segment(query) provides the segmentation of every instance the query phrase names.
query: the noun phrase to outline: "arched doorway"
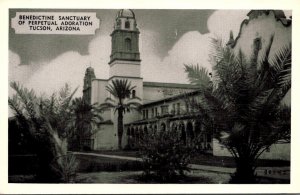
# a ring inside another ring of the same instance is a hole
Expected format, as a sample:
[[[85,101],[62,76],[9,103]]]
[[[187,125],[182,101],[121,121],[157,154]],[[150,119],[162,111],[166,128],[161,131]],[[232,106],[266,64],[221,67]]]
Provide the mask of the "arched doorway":
[[[198,120],[196,120],[194,126],[195,124],[195,146],[198,151],[202,151],[203,149],[203,136],[201,130],[202,132],[202,126],[200,121]]]
[[[152,134],[153,132],[153,126],[151,125],[150,124],[148,133]]]
[[[156,134],[157,130],[157,125],[155,123],[154,127],[154,131]]]
[[[193,124],[190,122],[188,122],[187,125],[187,130],[186,128],[187,134],[189,139],[192,140],[194,139]]]
[[[130,149],[131,136],[130,132],[131,134],[130,129],[130,127],[128,127],[126,132],[127,138],[127,147],[129,147]]]
[[[201,125],[200,121],[196,121],[195,124],[195,136],[198,137],[201,133]]]
[[[135,136],[135,132],[133,127],[132,126],[130,130],[131,132],[131,137],[130,146],[131,148],[135,148],[135,138],[136,140]]]
[[[177,125],[174,121],[174,123],[172,123],[171,127],[171,131],[172,131],[176,132],[177,130]]]
[[[147,135],[148,133],[148,129],[146,125],[144,127],[144,135]]]
[[[166,131],[166,124],[165,123],[161,123],[160,128],[160,129],[162,132]]]
[[[186,143],[186,136],[185,127],[183,123],[180,123],[179,127],[180,139],[185,145]]]
[[[135,127],[135,147],[139,146],[138,145],[139,139],[139,131],[138,127]]]
[[[129,137],[131,134],[129,126],[127,129],[127,136]]]

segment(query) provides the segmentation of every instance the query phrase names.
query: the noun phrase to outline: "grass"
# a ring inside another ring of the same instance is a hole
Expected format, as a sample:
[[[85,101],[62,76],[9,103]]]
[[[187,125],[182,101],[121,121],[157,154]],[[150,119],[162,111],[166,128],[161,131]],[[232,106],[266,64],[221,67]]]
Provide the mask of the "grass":
[[[191,164],[207,165],[212,166],[235,168],[235,163],[233,158],[229,156],[215,156],[208,154],[195,154],[193,159],[191,159]],[[257,163],[259,167],[273,167],[290,166],[290,161],[280,160],[258,159]],[[126,156],[131,157],[140,157],[138,151],[92,151],[92,153],[96,153],[110,155]]]
[[[75,155],[79,163],[79,167],[75,183],[123,183],[121,184],[134,183],[139,184],[160,183],[154,178],[148,178],[142,177],[143,171],[142,162],[127,160],[95,156]],[[181,178],[172,183],[185,184],[210,184],[227,183],[231,175],[226,173],[211,172],[203,170],[191,170],[191,172],[187,173],[187,177]],[[192,163],[199,163],[207,165],[212,165],[219,166],[217,165],[233,166],[233,159],[229,157],[217,157],[205,155],[197,155],[197,156]],[[22,174],[9,174],[9,182],[16,183],[36,183],[34,175],[26,173]],[[98,153],[125,156],[137,156],[136,152],[132,151],[104,151],[106,152],[98,151]],[[259,183],[288,183],[290,180],[285,180],[266,178],[260,178]],[[267,163],[276,162],[272,165],[285,165],[286,162],[279,161],[261,160],[260,163],[264,163],[266,165],[270,165]]]
[[[127,171],[123,172],[103,172],[83,173],[79,173],[76,180],[76,183],[107,183],[138,184],[157,184],[161,183],[152,178],[147,177],[149,178],[143,177],[142,171]],[[220,178],[218,174],[214,173],[210,173],[208,177],[204,172],[202,174],[192,175],[186,176],[188,177],[183,177],[178,180],[175,182],[166,182],[166,183],[189,184],[206,184],[219,183],[220,180],[222,183],[226,183],[226,182],[229,178],[229,176],[221,177]],[[218,178],[218,180],[212,179],[214,178]]]
[[[90,172],[107,171],[112,172],[129,171],[133,171],[142,170],[142,163],[138,161],[134,161],[128,160],[109,158],[103,157],[99,157],[80,155],[76,155],[76,159],[78,160],[79,164],[78,172]]]

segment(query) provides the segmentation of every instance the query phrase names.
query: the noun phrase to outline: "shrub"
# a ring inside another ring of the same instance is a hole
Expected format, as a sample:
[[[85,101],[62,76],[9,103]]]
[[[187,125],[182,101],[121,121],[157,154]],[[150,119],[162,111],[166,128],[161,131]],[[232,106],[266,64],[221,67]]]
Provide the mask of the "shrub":
[[[191,154],[193,150],[192,147],[185,145],[178,135],[178,134],[172,131],[162,131],[158,132],[151,132],[150,134],[146,134],[141,140],[139,144],[140,153],[142,158],[143,164],[143,170],[145,178],[149,178],[163,182],[173,182],[184,176],[185,171],[189,171],[188,162],[189,164]]]
[[[52,166],[52,167],[56,173],[60,176],[60,181],[63,182],[68,182],[66,183],[74,182],[76,176],[78,165],[79,164],[74,154],[70,153],[66,153],[68,154],[58,157],[58,158],[57,162],[61,165],[59,166]]]
[[[39,96],[32,90],[27,89],[15,82],[11,82],[11,86],[16,92],[8,101],[10,107],[14,112],[17,124],[17,128],[21,129],[26,135],[35,147],[33,152],[37,155],[38,166],[36,172],[36,182],[48,183],[67,182],[69,181],[68,171],[74,172],[76,168],[75,163],[76,165],[74,157],[67,156],[67,140],[73,130],[72,125],[74,117],[73,118],[71,103],[72,98],[76,90],[72,94],[68,85],[67,85],[58,92],[60,93],[55,93],[49,97],[43,95]]]

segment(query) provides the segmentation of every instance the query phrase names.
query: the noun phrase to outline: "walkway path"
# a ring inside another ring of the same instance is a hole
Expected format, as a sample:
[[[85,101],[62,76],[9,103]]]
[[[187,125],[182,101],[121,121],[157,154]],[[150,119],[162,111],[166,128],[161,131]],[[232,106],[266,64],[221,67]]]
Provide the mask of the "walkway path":
[[[277,179],[287,179],[287,181],[290,177],[290,167],[258,167],[255,173],[259,176],[272,178]],[[231,174],[235,172],[235,168],[221,167],[215,166],[211,166],[195,164],[191,164],[188,166],[193,169],[206,171],[223,173],[227,174]],[[75,152],[72,153],[75,154],[91,156],[100,157],[111,158],[127,160],[138,161],[142,161],[142,159],[137,157],[132,157],[115,155],[111,155],[95,153]]]

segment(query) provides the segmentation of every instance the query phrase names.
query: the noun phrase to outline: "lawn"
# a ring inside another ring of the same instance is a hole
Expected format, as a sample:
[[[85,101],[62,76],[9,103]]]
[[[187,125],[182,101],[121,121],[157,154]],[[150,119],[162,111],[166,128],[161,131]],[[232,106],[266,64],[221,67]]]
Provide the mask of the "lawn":
[[[130,171],[138,171],[142,170],[142,166],[141,162],[137,161],[119,159],[103,157],[98,157],[82,155],[76,155],[76,159],[77,159],[79,163],[78,172],[92,172],[107,171],[111,172]]]
[[[195,154],[193,159],[191,159],[191,164],[207,165],[211,166],[228,167],[233,168],[235,167],[235,163],[233,158],[228,156],[214,156],[210,154]],[[280,160],[275,160],[259,159],[257,163],[259,167],[273,167],[290,166],[290,161]],[[92,151],[92,153],[96,153],[110,155],[124,156],[133,157],[140,157],[139,152],[137,151]]]
[[[78,154],[76,157],[79,163],[75,183],[118,183],[131,184],[140,183],[138,184],[147,183],[158,183],[158,182],[150,179],[147,180],[143,179],[142,174],[143,167],[141,161],[136,161],[104,157],[83,155]],[[202,170],[191,170],[191,172],[187,172],[187,177],[176,182],[182,184],[187,183],[196,184],[209,184],[228,183],[230,177],[229,173],[214,172]],[[212,165],[219,166],[223,165],[228,166],[234,166],[233,158],[227,157],[219,157],[204,155],[198,155],[197,158],[193,159],[192,163],[197,163],[205,165]],[[35,175],[27,173],[23,174],[18,173],[9,175],[9,182],[14,183],[36,183],[34,176]],[[98,151],[98,153],[124,156],[132,156],[130,157],[138,156],[135,151]],[[269,179],[267,178],[260,178],[260,183],[288,183],[290,180]],[[270,166],[270,162],[275,162],[273,166],[285,165],[289,162],[281,161],[271,161],[261,160],[259,163]],[[94,150],[93,153],[96,153]]]
[[[79,161],[79,168],[76,183],[116,183],[133,184],[137,183],[141,184],[146,183],[158,183],[157,181],[143,178],[142,173],[143,168],[141,161],[136,161],[112,158],[97,156],[93,156],[77,154],[76,156]],[[185,184],[211,184],[228,183],[230,177],[230,173],[218,172],[202,170],[192,170],[186,173],[187,177],[177,181],[176,183]],[[230,157],[215,157],[217,156],[199,154],[191,163],[214,166],[234,167],[234,160]],[[108,155],[126,156],[135,157],[140,157],[137,152],[131,151],[94,151],[91,153],[96,153]],[[285,161],[264,160],[260,160],[259,163],[264,166],[289,166],[289,162]],[[259,177],[259,183],[263,184],[280,183],[289,183],[290,180]]]
[[[159,182],[151,180],[146,180],[141,177],[142,175],[142,171],[125,171],[123,172],[102,172],[82,173],[78,173],[78,174],[76,178],[76,183],[108,183],[133,184],[154,184]],[[230,175],[228,174],[218,173],[214,173],[202,171],[197,170],[190,173],[187,173],[187,177],[175,183],[186,184],[215,184],[226,183],[229,181]]]

